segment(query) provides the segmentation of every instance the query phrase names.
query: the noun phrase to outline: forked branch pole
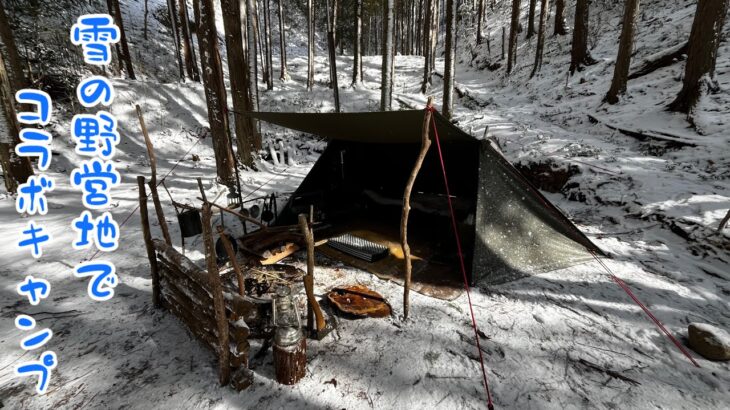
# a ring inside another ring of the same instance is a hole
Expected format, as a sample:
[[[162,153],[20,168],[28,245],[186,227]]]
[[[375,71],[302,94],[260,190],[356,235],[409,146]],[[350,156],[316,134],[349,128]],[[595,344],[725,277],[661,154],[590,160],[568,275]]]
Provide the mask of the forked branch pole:
[[[150,162],[151,172],[151,178],[149,184],[158,221],[163,234],[164,239],[167,244],[171,246],[172,242],[162,208],[157,189],[156,157],[155,156],[153,146],[146,127],[140,106],[136,105],[135,107],[145,141],[146,146]]]
[[[139,202],[141,222],[143,230],[143,236],[150,265],[151,270],[153,303],[154,307],[161,307],[160,294],[160,284],[158,267],[150,230],[147,203],[147,197],[145,189],[145,178],[142,176],[138,176]]]
[[[409,295],[412,269],[411,254],[407,239],[408,221],[410,209],[410,197],[415,182],[431,144],[429,133],[429,126],[431,121],[432,113],[431,109],[433,102],[433,97],[429,97],[427,102],[422,129],[422,135],[421,146],[418,157],[409,177],[404,191],[401,224],[400,228],[401,240],[401,245],[404,256],[404,297],[403,301],[404,315],[404,319],[408,319],[409,309]]]
[[[211,208],[209,204],[205,203],[202,208],[202,219],[205,253],[209,282],[214,304],[215,317],[217,325],[219,347],[218,351],[219,355],[219,380],[221,385],[226,385],[230,380],[229,353],[229,332],[227,320],[225,312],[225,304],[216,260],[211,223]]]

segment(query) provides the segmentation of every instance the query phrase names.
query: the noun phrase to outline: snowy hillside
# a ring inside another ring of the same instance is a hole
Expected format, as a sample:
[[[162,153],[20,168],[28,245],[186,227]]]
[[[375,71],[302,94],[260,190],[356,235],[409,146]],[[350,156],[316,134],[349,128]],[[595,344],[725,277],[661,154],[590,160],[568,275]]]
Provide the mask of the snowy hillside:
[[[110,256],[122,281],[113,300],[96,304],[86,297],[86,282],[73,277],[72,268],[93,252],[71,251],[71,221],[82,212],[78,192],[71,189],[68,176],[78,160],[68,130],[77,107],[54,96],[53,163],[48,173],[56,181],[47,216],[33,218],[49,226],[55,242],[36,263],[11,242],[28,220],[15,212],[15,197],[0,191],[0,297],[0,409],[78,408],[181,409],[311,408],[316,409],[420,408],[453,409],[487,407],[466,296],[446,302],[411,292],[410,320],[402,321],[402,287],[318,254],[314,291],[320,300],[332,286],[360,283],[380,292],[394,308],[391,318],[352,320],[338,317],[338,330],[321,341],[307,340],[307,376],[293,388],[276,383],[270,352],[253,358],[262,344],[251,342],[254,385],[240,393],[218,385],[216,359],[172,314],[152,308],[150,275],[138,213],[137,175],[149,176],[149,163],[133,105],[140,104],[157,154],[157,167],[176,201],[193,204],[199,195],[195,178],[202,177],[209,199],[227,193],[215,180],[215,163],[202,84],[177,82],[177,67],[164,17],[166,1],[149,0],[148,39],[143,40],[144,0],[121,1],[138,81],[114,78],[117,97],[110,111],[118,117],[122,138],[115,161],[123,180],[109,209],[122,227],[121,247]],[[482,62],[499,62],[502,26],[509,27],[510,1],[500,0],[487,10],[491,56],[483,44],[472,59],[473,30],[458,38],[455,117],[457,126],[477,137],[492,138],[507,157],[539,185],[540,166],[565,171],[565,185],[542,190],[593,242],[612,256],[604,263],[622,279],[680,341],[686,344],[688,323],[702,321],[730,331],[730,229],[715,231],[730,206],[730,97],[730,43],[721,42],[716,73],[722,92],[702,98],[693,128],[682,115],[664,111],[679,90],[685,65],[681,61],[629,82],[627,96],[618,105],[603,104],[616,56],[622,10],[621,1],[591,1],[591,22],[599,27],[589,34],[592,56],[599,62],[568,78],[570,36],[552,36],[551,12],[542,70],[530,80],[535,42],[520,34],[517,65],[511,76],[484,68]],[[659,330],[595,261],[501,285],[475,287],[471,293],[496,409],[628,408],[725,409],[730,401],[730,363],[708,361],[693,353],[701,368],[695,368]],[[257,172],[241,170],[243,196],[294,191],[324,148],[324,141],[264,124],[264,148]],[[274,81],[273,91],[260,84],[260,111],[335,111],[322,42],[318,48],[314,91],[306,91],[307,62],[305,25],[297,7],[290,7],[289,82]],[[631,70],[643,60],[687,41],[696,3],[689,0],[642,1]],[[23,312],[55,332],[48,348],[56,351],[59,361],[46,396],[36,395],[31,378],[15,378],[13,366],[36,357],[17,346],[21,336],[12,321]],[[105,5],[80,2],[72,8],[45,8],[36,21],[24,15],[17,41],[36,45],[38,59],[68,41],[68,28],[79,13],[106,10]],[[364,56],[364,84],[351,87],[352,56],[338,56],[340,96],[345,113],[379,109],[381,57]],[[420,93],[423,57],[396,56],[394,106],[422,109],[427,97]],[[16,284],[29,274],[49,280],[53,296],[35,308],[16,295]],[[292,147],[294,162],[275,164],[268,147]],[[160,191],[173,238],[179,238],[179,229],[168,196]],[[46,69],[60,78],[86,73],[68,63]],[[186,255],[201,262],[201,238],[195,238]],[[436,75],[430,93],[441,107],[442,82]],[[676,141],[640,140],[610,127]],[[301,251],[285,262],[305,269],[305,254]],[[566,20],[573,25],[573,1],[566,1]],[[273,66],[278,74],[278,50],[275,46]],[[443,73],[443,58],[438,58],[437,73]],[[218,10],[219,37],[224,26]],[[155,221],[152,235],[161,236]],[[70,52],[68,62],[80,57]]]

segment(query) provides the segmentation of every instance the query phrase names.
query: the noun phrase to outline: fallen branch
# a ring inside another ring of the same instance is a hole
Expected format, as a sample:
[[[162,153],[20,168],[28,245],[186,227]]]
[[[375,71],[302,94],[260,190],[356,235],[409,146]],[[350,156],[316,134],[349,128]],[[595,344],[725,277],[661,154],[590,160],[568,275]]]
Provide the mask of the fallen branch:
[[[635,79],[653,72],[659,69],[673,64],[676,62],[681,60],[683,55],[687,54],[688,48],[688,42],[672,47],[662,52],[653,55],[644,61],[642,67],[629,75],[627,79]]]
[[[616,378],[636,385],[640,385],[641,383],[629,377],[623,375],[615,371],[608,369],[603,368],[584,359],[579,359],[578,362],[583,365],[594,370],[604,373],[614,378]]]
[[[683,147],[688,146],[695,147],[697,144],[686,141],[678,137],[669,135],[661,135],[655,132],[647,131],[639,131],[631,130],[612,125],[605,121],[591,114],[586,114],[592,123],[601,123],[610,129],[615,130],[623,134],[637,139],[642,141],[647,140],[654,140],[668,143],[676,147]]]

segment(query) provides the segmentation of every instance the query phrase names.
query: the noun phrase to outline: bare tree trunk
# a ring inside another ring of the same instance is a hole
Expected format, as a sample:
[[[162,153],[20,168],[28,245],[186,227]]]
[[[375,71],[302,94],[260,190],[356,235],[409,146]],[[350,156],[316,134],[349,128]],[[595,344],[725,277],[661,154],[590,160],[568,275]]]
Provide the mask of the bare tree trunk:
[[[25,183],[29,177],[34,174],[32,166],[28,157],[19,157],[15,152],[15,146],[20,142],[19,137],[19,127],[14,106],[14,99],[2,54],[0,52],[0,164],[2,168],[5,185],[8,192],[16,192],[18,184]]]
[[[479,0],[478,6],[477,19],[477,40],[476,38],[477,45],[481,44],[483,40],[482,29],[483,31],[482,25],[484,17],[485,9],[484,0]],[[535,0],[530,0],[533,1]]]
[[[589,0],[576,0],[576,7],[571,50],[571,62],[569,71],[572,76],[576,70],[581,71],[583,67],[595,64],[596,62],[591,56],[588,50],[587,42],[588,34],[589,6]]]
[[[234,126],[238,150],[238,155],[242,163],[250,167],[254,164],[252,155],[253,147],[251,137],[253,132],[250,128],[251,123],[240,113],[251,110],[247,96],[249,83],[246,68],[247,62],[244,55],[241,26],[241,13],[239,0],[221,0],[229,74],[235,122]]]
[[[541,5],[539,25],[536,49],[536,53],[535,60],[532,71],[530,77],[531,78],[540,70],[542,62],[544,46],[544,42],[547,19],[547,15],[549,3],[549,0],[541,0]]]
[[[230,147],[230,132],[228,123],[226,94],[223,82],[223,74],[218,47],[218,37],[215,22],[215,12],[213,0],[200,0],[200,24],[198,31],[201,48],[201,54],[203,61],[203,77],[213,148],[215,152],[217,176],[221,183],[232,187],[235,182],[233,168],[235,163]]]
[[[383,27],[383,48],[382,59],[381,82],[381,111],[387,111],[391,110],[393,80],[392,76],[393,70],[394,34],[394,0],[385,0],[384,4]]]
[[[307,17],[308,25],[308,58],[307,81],[307,90],[310,91],[313,89],[314,81],[314,37],[314,5],[313,0],[307,0],[307,9],[308,13]]]
[[[456,18],[454,7],[454,0],[446,0],[446,26],[445,51],[443,101],[442,111],[444,116],[450,120],[453,116],[453,98],[454,76],[454,65]]]
[[[507,61],[507,74],[510,74],[516,62],[517,46],[517,34],[519,21],[520,5],[521,0],[513,0],[512,5],[511,21],[510,30],[508,50]]]
[[[252,10],[253,16],[255,22],[254,27],[254,40],[256,41],[259,52],[259,56],[261,64],[262,83],[268,83],[268,73],[269,73],[267,65],[268,61],[267,56],[267,49],[265,40],[263,38],[265,35],[265,28],[261,30],[261,20],[258,7],[258,0],[253,0],[253,6]]]
[[[282,4],[283,0],[278,0],[279,27],[280,51],[280,80],[284,81],[288,81],[290,77],[287,71],[287,60],[286,47],[285,28]]]
[[[23,71],[23,64],[16,45],[13,33],[8,20],[2,1],[0,1],[0,39],[7,52],[10,74],[10,79],[13,89],[20,90],[29,86],[29,82]]]
[[[127,74],[128,78],[134,80],[136,79],[131,61],[131,57],[122,18],[119,2],[118,0],[108,0],[108,5],[114,17],[115,23],[119,28],[120,34],[120,41],[122,52],[122,56]]]
[[[528,39],[532,37],[536,33],[535,28],[534,20],[537,0],[529,0],[528,17],[528,24],[526,38]]]
[[[252,5],[250,0],[239,0],[241,12],[241,21],[245,23],[244,35],[245,33],[244,50],[246,53],[246,67],[248,86],[247,103],[252,111],[258,111],[259,103],[259,93],[257,79],[258,73],[257,68],[257,44],[255,41],[254,21],[252,18]],[[253,131],[251,137],[254,150],[257,153],[262,147],[262,140],[258,122],[249,116],[248,119],[251,126],[247,127]]]
[[[431,26],[433,3],[434,0],[426,0],[426,8],[424,12],[423,31],[423,45],[424,65],[423,82],[422,80],[421,92],[425,94],[429,89],[431,82],[431,76],[430,63],[432,43]]]
[[[146,41],[148,38],[148,0],[144,0],[144,4],[143,31],[143,37]]]
[[[353,71],[352,84],[354,85],[362,82],[361,71],[362,73],[362,50],[361,52],[362,44],[362,22],[363,0],[355,0],[354,4],[355,6],[355,14],[354,12],[355,19],[354,23],[355,33],[353,45]]]
[[[333,90],[334,96],[335,112],[339,113],[341,111],[340,106],[338,82],[337,76],[336,55],[335,35],[333,30],[334,30],[336,14],[336,3],[334,3],[333,10],[333,19],[331,23],[329,20],[329,10],[326,10],[327,14],[327,37],[330,74],[330,86]]]
[[[566,22],[564,16],[565,0],[556,0],[556,10],[554,30],[554,35],[567,35]]]
[[[183,53],[188,77],[194,81],[199,82],[200,79],[194,50],[192,46],[191,35],[189,25],[189,19],[187,9],[187,4],[186,0],[180,0],[178,6],[178,13],[181,29]]]
[[[604,100],[610,104],[616,104],[619,100],[619,96],[625,94],[627,86],[627,79],[629,71],[632,51],[633,51],[633,40],[635,33],[635,21],[639,6],[639,0],[626,0],[624,7],[624,14],[622,24],[622,29],[620,37],[618,53],[614,69],[614,72],[610,88]]]
[[[691,114],[700,98],[702,93],[703,86],[707,86],[711,90],[719,89],[714,80],[717,55],[724,21],[728,6],[728,0],[699,0],[692,27],[689,42],[689,48],[682,88],[675,100],[667,108],[672,111]]]
[[[393,30],[394,26],[393,15],[393,7],[396,0],[385,0],[383,11],[383,62],[381,71],[380,90],[380,111],[390,111],[393,97]]]
[[[266,79],[267,77],[267,90],[273,90],[273,62],[272,56],[273,52],[272,47],[271,24],[270,11],[270,0],[262,0],[264,11],[265,42],[266,48],[267,74]]]
[[[502,26],[502,33],[501,52],[501,59],[504,60],[505,58],[505,32],[506,30],[504,26]]]

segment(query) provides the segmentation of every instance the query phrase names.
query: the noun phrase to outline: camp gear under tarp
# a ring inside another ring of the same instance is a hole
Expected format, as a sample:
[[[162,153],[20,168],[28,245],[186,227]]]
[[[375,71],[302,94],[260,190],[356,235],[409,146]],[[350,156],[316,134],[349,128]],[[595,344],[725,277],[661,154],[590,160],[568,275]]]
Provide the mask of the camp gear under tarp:
[[[566,267],[592,259],[591,251],[602,256],[602,251],[584,235],[487,141],[477,139],[461,130],[435,111],[436,126],[441,144],[453,202],[471,283],[492,284]],[[277,218],[277,224],[294,224],[299,213],[308,213],[311,204],[316,209],[318,217],[329,228],[317,233],[319,239],[355,232],[371,241],[397,243],[404,187],[420,148],[424,110],[354,113],[281,113],[265,112],[249,113],[252,117],[287,128],[328,138],[327,147]],[[450,276],[457,290],[460,282],[458,275],[446,275],[458,272],[458,261],[438,154],[431,148],[417,177],[411,199],[411,221],[409,225],[409,242],[414,251],[413,281],[429,281],[438,286],[448,284]],[[391,246],[390,266],[394,270],[401,270],[403,255]]]

